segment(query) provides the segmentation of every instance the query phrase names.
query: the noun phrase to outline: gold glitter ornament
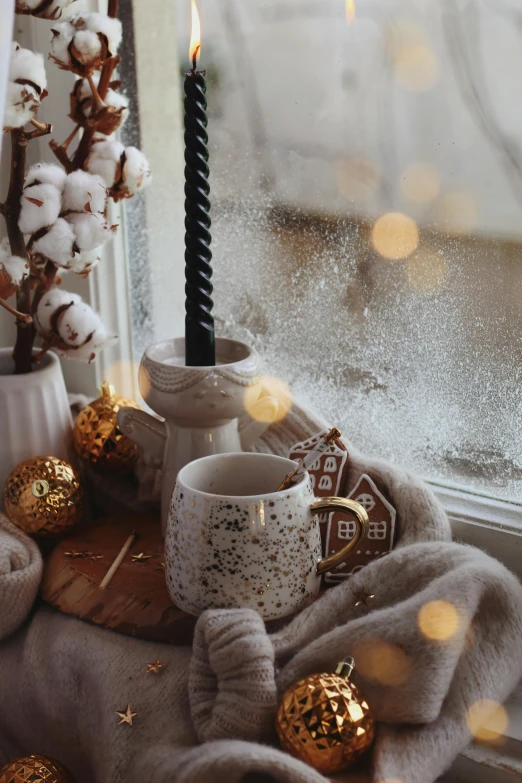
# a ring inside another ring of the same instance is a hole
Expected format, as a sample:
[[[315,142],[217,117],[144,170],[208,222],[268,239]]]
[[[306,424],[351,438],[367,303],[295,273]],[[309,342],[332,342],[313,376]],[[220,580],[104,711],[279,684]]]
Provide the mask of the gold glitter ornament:
[[[8,477],[4,489],[4,500],[5,512],[10,520],[28,534],[49,535],[61,534],[67,531],[80,521],[85,507],[80,475],[66,461],[53,457],[34,457],[19,464]]]
[[[327,673],[314,674],[299,681],[287,690],[279,707],[276,718],[276,729],[281,745],[287,752],[309,764],[324,775],[330,775],[348,768],[370,747],[374,737],[374,720],[369,705],[360,691],[349,679],[354,667],[354,660],[350,658],[338,665],[335,674]]]
[[[75,449],[81,460],[97,472],[117,474],[123,474],[132,470],[137,456],[137,447],[119,428],[117,424],[117,414],[120,408],[125,407],[140,408],[133,400],[117,396],[114,392],[114,388],[104,381],[101,386],[100,397],[85,407],[79,414],[76,419],[73,432],[73,440]]]
[[[16,758],[7,764],[0,769],[0,783],[75,783],[72,775],[58,762],[51,758],[37,755]]]

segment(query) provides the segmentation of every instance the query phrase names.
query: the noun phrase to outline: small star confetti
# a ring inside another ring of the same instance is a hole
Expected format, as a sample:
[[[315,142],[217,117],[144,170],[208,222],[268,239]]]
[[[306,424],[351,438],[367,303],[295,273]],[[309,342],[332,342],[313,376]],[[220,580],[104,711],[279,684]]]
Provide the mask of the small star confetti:
[[[139,713],[133,712],[129,704],[128,704],[124,712],[115,712],[121,719],[118,725],[125,723],[131,726],[133,725],[133,718]]]
[[[155,567],[154,571],[155,570],[160,571],[164,571],[165,569],[165,563],[163,562],[161,562],[159,566]]]
[[[366,606],[364,607],[369,608],[369,601],[375,598],[375,595],[367,593],[364,591],[359,591],[357,594],[356,592],[354,597],[358,599],[355,604],[356,609],[361,606]]]
[[[142,552],[143,553],[135,554],[137,555],[132,555],[132,558],[131,558],[133,562],[140,562],[145,561],[149,559],[151,559],[152,556],[146,554]]]
[[[72,550],[64,553],[65,558],[66,557],[75,558],[84,558],[88,555],[86,554],[88,553],[80,551]]]
[[[165,664],[161,663],[160,659],[158,658],[157,660],[152,663],[146,663],[147,669],[147,673],[160,673],[160,670],[165,667]]]

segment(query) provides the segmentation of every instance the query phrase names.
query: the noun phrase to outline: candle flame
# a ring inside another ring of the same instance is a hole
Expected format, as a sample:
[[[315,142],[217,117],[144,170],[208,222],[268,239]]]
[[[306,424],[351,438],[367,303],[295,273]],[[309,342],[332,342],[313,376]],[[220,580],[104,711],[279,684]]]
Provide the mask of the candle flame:
[[[201,32],[200,19],[196,3],[196,0],[191,0],[191,16],[192,26],[191,39],[189,53],[190,60],[195,70],[197,63],[200,54],[201,44]]]
[[[345,0],[346,20],[347,24],[352,23],[355,19],[356,15],[355,0]]]

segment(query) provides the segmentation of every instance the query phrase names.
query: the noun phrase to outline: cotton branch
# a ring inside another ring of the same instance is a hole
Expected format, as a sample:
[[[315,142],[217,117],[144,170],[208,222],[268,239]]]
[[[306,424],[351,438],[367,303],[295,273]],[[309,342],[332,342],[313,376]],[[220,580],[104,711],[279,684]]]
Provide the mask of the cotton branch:
[[[26,326],[32,324],[32,319],[31,315],[24,313],[20,312],[14,308],[9,305],[4,299],[0,299],[0,306],[17,318],[17,320],[21,322]]]
[[[23,235],[18,225],[21,207],[20,201],[23,191],[26,159],[27,139],[23,129],[13,129],[11,133],[11,162],[10,179],[4,214],[11,251],[14,255],[28,260],[28,256]],[[17,309],[17,336],[13,356],[15,364],[15,374],[23,374],[31,371],[32,349],[34,337],[34,331],[23,322],[24,316],[30,316],[31,306],[31,287],[30,278],[28,275],[22,282],[16,295]]]

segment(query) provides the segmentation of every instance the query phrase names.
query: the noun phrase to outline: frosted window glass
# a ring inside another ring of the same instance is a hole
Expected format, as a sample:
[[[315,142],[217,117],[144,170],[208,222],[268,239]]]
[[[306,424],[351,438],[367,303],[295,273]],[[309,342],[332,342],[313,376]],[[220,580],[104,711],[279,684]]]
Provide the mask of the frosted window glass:
[[[259,347],[269,371],[286,379],[295,394],[338,425],[359,448],[407,466],[429,478],[452,482],[522,501],[522,421],[520,400],[522,301],[522,65],[521,12],[518,0],[401,0],[355,0],[356,20],[347,25],[345,0],[198,0],[203,30],[202,66],[208,70],[216,314],[218,334],[239,336]],[[189,1],[176,4],[180,68],[187,65]]]

